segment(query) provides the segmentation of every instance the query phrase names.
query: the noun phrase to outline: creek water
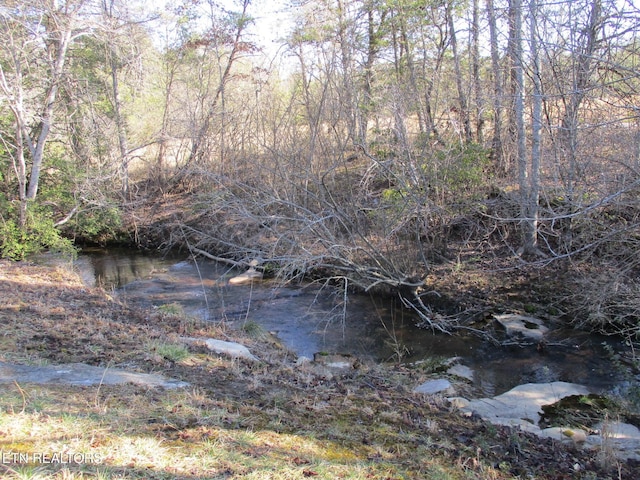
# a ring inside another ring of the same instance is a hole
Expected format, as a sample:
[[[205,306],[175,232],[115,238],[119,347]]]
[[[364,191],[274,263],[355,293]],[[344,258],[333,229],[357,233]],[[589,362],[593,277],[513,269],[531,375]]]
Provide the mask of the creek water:
[[[624,382],[623,373],[614,368],[603,344],[605,340],[612,346],[612,340],[573,331],[552,331],[552,344],[541,354],[533,347],[499,347],[475,336],[440,334],[416,327],[416,318],[392,299],[350,294],[346,297],[330,289],[314,284],[286,286],[267,280],[244,286],[229,285],[228,279],[241,272],[211,261],[194,261],[182,255],[162,256],[145,254],[132,250],[86,250],[77,261],[76,268],[87,284],[98,284],[111,291],[125,302],[157,307],[168,304],[180,304],[186,313],[213,322],[226,322],[233,328],[252,322],[275,334],[285,346],[299,356],[313,357],[314,353],[323,352],[354,355],[366,361],[385,362],[397,361],[400,353],[404,363],[456,357],[473,370],[475,386],[486,396],[498,395],[520,384],[564,381],[582,384],[598,392],[610,390]]]

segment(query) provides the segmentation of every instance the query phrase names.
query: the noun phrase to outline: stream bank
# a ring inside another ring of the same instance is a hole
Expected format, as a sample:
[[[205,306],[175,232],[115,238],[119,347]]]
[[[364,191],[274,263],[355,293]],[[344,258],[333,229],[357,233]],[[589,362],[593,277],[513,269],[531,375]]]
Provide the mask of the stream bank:
[[[66,442],[74,448],[101,455],[102,465],[39,465],[41,473],[89,478],[99,474],[104,478],[157,478],[208,477],[241,478],[249,472],[269,472],[284,476],[330,478],[349,476],[372,478],[475,478],[510,479],[516,476],[539,478],[637,478],[638,463],[628,462],[603,463],[590,453],[504,427],[491,427],[477,418],[459,416],[442,396],[414,396],[410,390],[433,376],[425,365],[363,365],[331,378],[295,364],[295,359],[266,333],[249,335],[220,324],[198,321],[160,309],[147,309],[113,300],[101,290],[84,285],[65,269],[0,262],[1,322],[14,332],[0,343],[1,360],[25,363],[47,362],[53,364],[75,362],[156,373],[190,383],[191,389],[151,390],[134,386],[58,387],[23,384],[10,386],[0,394],[2,423],[15,425],[5,434],[3,449],[27,453],[52,451],[55,442]],[[199,348],[175,349],[179,335],[235,340],[260,353],[261,363],[224,359]],[[70,417],[81,429],[49,430]],[[9,464],[1,466],[9,479],[20,465]],[[24,421],[26,431],[39,430],[39,436],[21,435]],[[215,454],[205,448],[213,442],[216,446]]]
[[[507,340],[502,347],[477,335],[461,332],[451,336],[416,327],[419,319],[392,298],[353,294],[346,296],[342,292],[312,284],[284,285],[270,279],[246,285],[230,285],[229,280],[241,272],[228,266],[200,258],[197,263],[183,255],[159,256],[127,249],[113,250],[96,250],[82,255],[76,265],[85,282],[96,282],[114,293],[123,301],[143,306],[179,305],[187,314],[198,318],[239,328],[254,324],[273,334],[298,357],[312,358],[319,352],[349,354],[373,363],[425,363],[434,365],[455,357],[473,371],[473,385],[484,396],[498,395],[520,384],[560,381],[580,383],[597,392],[615,391],[629,379],[628,372],[612,365],[612,353],[624,346],[616,343],[614,339],[551,325],[554,329],[546,335],[543,351],[538,339]]]

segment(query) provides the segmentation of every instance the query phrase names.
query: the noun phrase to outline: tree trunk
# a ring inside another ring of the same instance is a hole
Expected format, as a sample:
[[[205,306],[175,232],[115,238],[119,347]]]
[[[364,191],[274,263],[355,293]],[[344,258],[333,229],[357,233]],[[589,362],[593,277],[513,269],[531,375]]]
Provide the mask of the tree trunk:
[[[230,76],[232,68],[240,53],[242,36],[248,23],[247,9],[251,0],[242,0],[242,11],[237,21],[236,29],[228,59],[221,74],[216,92],[208,108],[202,124],[195,134],[192,138],[192,146],[188,162],[189,163],[197,162],[203,154],[203,147],[211,126],[211,120],[214,118],[216,109],[220,100],[224,95],[225,86]]]
[[[13,164],[18,181],[19,211],[18,225],[22,229],[26,226],[27,210],[28,200],[27,202],[26,188],[27,184],[26,173],[26,166],[23,135],[23,127],[20,121],[16,118],[15,128],[16,134],[16,145]]]
[[[503,139],[502,144],[504,148],[503,152],[504,156],[507,175],[518,175],[519,146],[518,145],[519,140],[516,113],[517,110],[516,101],[518,95],[519,83],[517,76],[518,69],[517,64],[520,63],[520,73],[522,73],[521,59],[517,53],[517,35],[521,35],[520,29],[523,21],[518,19],[519,27],[516,29],[516,18],[517,10],[514,4],[518,3],[521,7],[522,0],[508,0],[508,23],[507,62],[507,78],[505,78],[505,86],[508,90],[505,98],[509,98],[509,104],[506,111],[507,115],[507,122],[506,129],[507,137]],[[522,50],[521,37],[520,38],[520,51]]]
[[[15,145],[15,152],[12,157],[13,168],[18,182],[18,188],[19,210],[18,223],[20,228],[24,228],[26,224],[27,204],[27,170],[25,156],[25,144],[28,138],[25,126],[23,114],[24,110],[24,93],[22,87],[23,83],[22,72],[22,67],[20,63],[16,63],[15,80],[16,84],[15,88],[15,92],[13,92],[7,81],[2,65],[0,65],[0,86],[7,97],[13,97],[14,102],[8,105],[14,117]]]
[[[566,181],[567,197],[569,201],[573,200],[575,185],[578,169],[577,159],[579,111],[586,94],[593,74],[592,67],[595,52],[599,44],[598,33],[602,18],[602,9],[601,0],[593,0],[589,16],[589,22],[585,29],[580,33],[580,37],[576,43],[582,47],[577,52],[573,52],[574,59],[573,82],[569,96],[569,100],[565,104],[565,112],[562,120],[561,139],[561,146],[567,166],[567,176]]]
[[[512,0],[510,5],[512,21],[510,25],[513,30],[510,34],[512,40],[511,45],[512,49],[511,54],[513,63],[514,99],[514,109],[513,116],[515,124],[514,128],[516,136],[516,149],[520,195],[520,214],[523,225],[523,244],[519,252],[524,256],[532,254],[536,249],[536,237],[537,205],[532,205],[531,187],[528,169],[526,146],[526,134],[524,120],[524,97],[525,93],[524,84],[523,49],[522,40],[522,0]]]
[[[372,7],[367,10],[367,53],[364,66],[363,97],[362,106],[359,115],[359,140],[366,149],[369,117],[373,106],[373,85],[374,81],[373,72],[374,65],[379,49],[378,43],[379,35],[376,31]]]
[[[437,46],[433,60],[429,56],[423,55],[421,63],[421,72],[424,79],[425,85],[423,89],[423,101],[421,102],[424,106],[425,111],[424,116],[426,125],[425,128],[428,133],[436,142],[441,143],[440,135],[433,111],[432,104],[434,101],[434,86],[438,75],[440,74],[447,47],[446,31],[446,27],[438,24],[433,18],[432,22],[439,33],[438,37]],[[425,37],[425,33],[422,32],[421,42],[423,51],[428,51],[427,43]]]
[[[538,38],[537,19],[538,11],[537,0],[529,0],[530,4],[530,16],[529,14],[531,40],[530,49],[532,68],[533,94],[532,103],[531,150],[531,165],[528,188],[528,209],[526,217],[524,242],[523,249],[526,254],[533,254],[537,252],[539,206],[539,183],[541,148],[542,112],[542,88],[539,55],[538,50]]]
[[[466,96],[463,85],[461,69],[457,46],[457,39],[454,22],[452,9],[453,5],[449,3],[446,11],[449,28],[450,40],[454,64],[454,71],[456,79],[456,84],[458,96],[460,123],[462,123],[464,135],[464,140],[467,144],[472,142],[472,135],[469,117],[469,110]]]
[[[127,129],[126,120],[122,112],[122,104],[120,92],[118,75],[119,67],[115,46],[112,43],[109,47],[109,64],[111,72],[114,116],[117,131],[120,160],[121,191],[124,201],[130,200],[129,177],[129,153]]]
[[[30,200],[36,199],[44,154],[44,149],[50,133],[57,93],[64,71],[64,67],[66,59],[67,51],[72,39],[72,35],[71,26],[66,26],[68,28],[52,32],[50,37],[54,39],[48,47],[53,54],[53,60],[49,88],[44,103],[38,128],[39,134],[35,145],[31,150],[32,164],[26,198]]]
[[[501,173],[505,174],[508,169],[504,161],[502,138],[502,100],[504,96],[503,83],[503,77],[501,71],[498,44],[498,39],[496,23],[496,15],[493,0],[487,0],[487,12],[489,24],[491,60],[493,75],[494,92],[493,107],[494,114],[492,148],[492,155],[494,164]]]
[[[403,46],[404,55],[406,59],[406,65],[409,76],[408,78],[411,89],[411,99],[406,103],[416,103],[415,107],[417,116],[419,131],[421,135],[428,131],[428,127],[425,123],[425,119],[423,113],[424,109],[421,104],[422,98],[417,80],[415,60],[414,61],[413,45],[408,34],[404,11],[398,15],[399,21],[400,33],[401,42]],[[404,71],[399,68],[396,71],[398,85],[404,83]],[[399,98],[395,103],[398,103]]]
[[[479,27],[479,0],[473,0],[472,11],[472,24],[471,28],[472,40],[471,55],[472,53],[471,64],[471,74],[475,95],[476,117],[476,140],[481,146],[484,142],[484,100],[482,90],[482,85],[480,75],[480,64],[479,41],[480,34]]]
[[[342,93],[344,100],[343,106],[345,114],[347,127],[347,142],[351,144],[362,143],[358,135],[356,126],[357,122],[357,106],[354,100],[357,96],[354,88],[353,75],[353,64],[352,45],[353,39],[348,30],[349,21],[346,16],[345,7],[342,0],[337,0],[339,18],[338,19],[338,36],[341,52],[342,76]]]

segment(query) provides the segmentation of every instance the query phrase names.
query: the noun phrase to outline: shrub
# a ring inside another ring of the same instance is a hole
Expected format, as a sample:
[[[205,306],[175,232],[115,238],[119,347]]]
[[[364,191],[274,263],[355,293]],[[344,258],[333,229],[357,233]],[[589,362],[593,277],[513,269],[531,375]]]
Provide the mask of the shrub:
[[[22,260],[32,255],[48,250],[72,256],[76,255],[76,250],[71,240],[63,237],[54,222],[49,211],[44,207],[32,204],[28,211],[25,227],[20,227],[13,218],[17,217],[12,206],[6,210],[7,218],[0,216],[0,257],[15,260]]]
[[[107,206],[84,211],[78,214],[68,226],[69,232],[78,240],[86,240],[97,243],[106,243],[110,241],[118,240],[123,234],[123,222],[121,210],[115,206]]]
[[[477,144],[467,144],[461,146],[457,146],[438,152],[433,164],[425,164],[424,168],[437,185],[448,190],[453,193],[467,192],[486,184],[486,171],[490,163],[490,151]]]

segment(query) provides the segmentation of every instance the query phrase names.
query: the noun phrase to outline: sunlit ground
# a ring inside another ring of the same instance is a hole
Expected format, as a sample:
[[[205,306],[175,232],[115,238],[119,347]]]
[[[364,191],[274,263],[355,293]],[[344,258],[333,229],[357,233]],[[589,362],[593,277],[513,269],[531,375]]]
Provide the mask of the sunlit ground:
[[[365,445],[357,436],[365,430],[362,425],[349,426],[344,419],[326,418],[327,433],[337,438],[334,442],[316,436],[317,425],[309,425],[310,430],[293,433],[278,431],[286,426],[278,417],[286,414],[271,407],[272,419],[258,412],[228,411],[234,405],[210,400],[195,390],[171,391],[153,391],[130,386],[99,388],[27,386],[11,385],[1,395],[0,433],[4,478],[344,478],[416,478],[426,475],[430,478],[469,478],[463,465],[457,473],[432,461],[428,442],[416,447],[415,438],[399,431],[393,445]],[[415,461],[412,465],[398,465],[398,459],[407,455],[410,447]],[[241,427],[242,423],[264,424],[264,428]],[[371,430],[391,428],[382,421]],[[319,405],[317,415],[321,416],[323,407]],[[485,478],[491,478],[490,472],[484,471]]]

